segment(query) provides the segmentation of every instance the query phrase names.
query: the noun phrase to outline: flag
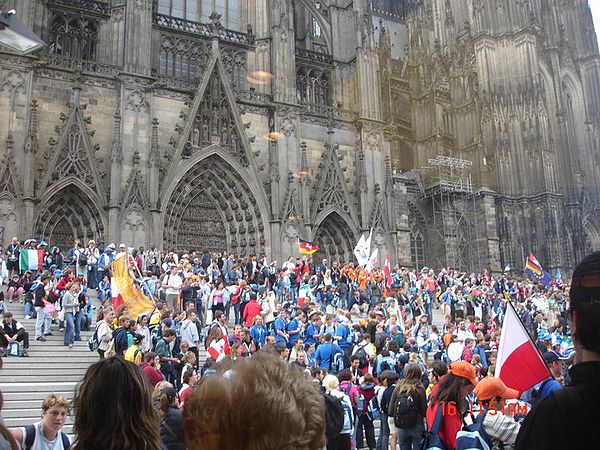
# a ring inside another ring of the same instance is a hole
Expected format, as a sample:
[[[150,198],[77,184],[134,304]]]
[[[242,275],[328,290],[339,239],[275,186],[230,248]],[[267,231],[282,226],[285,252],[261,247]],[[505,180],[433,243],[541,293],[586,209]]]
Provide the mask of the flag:
[[[515,389],[522,393],[544,379],[548,378],[551,374],[513,307],[511,302],[508,301],[501,333],[496,365],[495,376],[500,378],[508,387]]]
[[[364,235],[361,236],[353,251],[357,259],[359,265],[362,266],[366,265],[368,258],[368,252],[366,252],[366,241]]]
[[[316,244],[312,242],[303,240],[298,240],[299,253],[303,254],[307,254],[311,255],[319,250],[319,246]]]
[[[20,271],[34,270],[41,271],[43,268],[43,262],[45,251],[41,249],[22,249],[20,252],[19,261]]]
[[[547,286],[551,280],[551,276],[548,272],[544,271],[542,267],[538,261],[531,252],[526,262],[524,271],[540,282]]]
[[[374,267],[376,263],[377,265],[378,259],[378,249],[376,248],[370,256],[368,261],[365,266],[365,271],[370,272]]]
[[[387,289],[391,289],[392,283],[391,267],[390,262],[389,255],[386,255],[385,260],[383,271],[385,276]]]
[[[554,279],[557,281],[562,281],[562,278],[560,268],[557,268]]]
[[[503,272],[504,273],[510,272],[512,270],[510,264],[507,264],[504,269]]]
[[[226,356],[231,354],[231,351],[227,337],[228,336],[224,336],[218,340],[214,340],[208,348],[207,352],[217,363]]]
[[[136,320],[138,316],[151,313],[155,308],[154,302],[143,293],[138,285],[134,283],[134,278],[130,275],[128,264],[129,256],[125,253],[119,253],[112,262],[111,267],[111,287],[113,306],[115,310],[123,303],[127,306],[128,312],[132,319]]]

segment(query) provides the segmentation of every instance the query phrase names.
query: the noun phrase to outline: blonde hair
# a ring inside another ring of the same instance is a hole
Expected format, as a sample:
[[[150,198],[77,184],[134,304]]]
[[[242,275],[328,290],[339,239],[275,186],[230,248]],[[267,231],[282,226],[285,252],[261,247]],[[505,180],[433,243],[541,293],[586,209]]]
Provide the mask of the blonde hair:
[[[160,401],[160,399],[162,395],[162,390],[166,388],[174,388],[173,384],[169,382],[165,381],[161,381],[156,384],[152,393],[152,401],[155,402]]]
[[[323,386],[327,392],[328,391],[334,390],[339,388],[339,380],[336,376],[329,374],[323,380]]]
[[[187,397],[184,406],[184,428],[187,434],[189,450],[218,450],[225,449],[248,450],[322,450],[326,444],[325,437],[324,402],[319,389],[301,369],[280,360],[277,356],[264,352],[260,352],[250,358],[241,358],[222,366],[217,375],[204,378],[197,390]]]
[[[68,414],[70,411],[70,402],[64,397],[60,395],[56,394],[51,394],[47,397],[46,397],[42,403],[42,412],[45,412],[54,407],[61,407],[66,409]]]

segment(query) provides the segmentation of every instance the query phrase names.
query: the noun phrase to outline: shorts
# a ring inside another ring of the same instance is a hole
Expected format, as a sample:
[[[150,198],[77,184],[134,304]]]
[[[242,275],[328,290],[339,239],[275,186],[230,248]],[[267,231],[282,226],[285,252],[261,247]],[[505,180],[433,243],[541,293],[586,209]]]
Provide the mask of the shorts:
[[[8,271],[12,271],[11,270],[15,271],[19,271],[19,261],[17,260],[14,261],[8,260],[6,262],[6,267]]]

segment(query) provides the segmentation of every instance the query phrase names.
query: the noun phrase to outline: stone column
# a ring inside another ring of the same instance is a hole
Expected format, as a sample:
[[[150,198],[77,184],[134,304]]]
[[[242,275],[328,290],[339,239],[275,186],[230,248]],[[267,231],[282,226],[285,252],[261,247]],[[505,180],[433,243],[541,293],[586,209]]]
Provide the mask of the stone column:
[[[273,94],[275,101],[285,103],[295,103],[295,83],[296,79],[295,72],[295,39],[293,22],[294,10],[291,0],[272,0],[270,6],[272,39],[271,62],[271,67],[273,78]]]
[[[114,242],[118,240],[119,236],[119,231],[118,216],[121,209],[120,201],[121,199],[121,190],[123,166],[123,154],[121,140],[121,115],[119,109],[114,115],[114,131],[113,146],[110,155],[111,164],[110,181],[110,192],[108,209],[109,217],[108,242]]]
[[[31,101],[28,131],[25,142],[23,153],[23,165],[22,172],[23,194],[24,214],[22,224],[24,235],[30,236],[33,235],[35,199],[34,185],[35,173],[35,158],[39,148],[37,136],[38,117],[37,112],[38,104],[36,100]]]
[[[151,50],[152,18],[152,0],[128,0],[125,14],[126,26],[124,47],[125,47],[124,63],[125,71],[129,73],[147,76],[150,74],[151,64],[152,59]]]

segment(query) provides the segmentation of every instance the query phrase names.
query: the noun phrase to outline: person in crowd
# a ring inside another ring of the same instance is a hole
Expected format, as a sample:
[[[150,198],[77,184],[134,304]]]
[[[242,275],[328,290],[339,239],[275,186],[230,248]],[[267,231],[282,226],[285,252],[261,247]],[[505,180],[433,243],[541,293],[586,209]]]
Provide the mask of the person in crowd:
[[[113,309],[109,307],[101,309],[100,314],[101,319],[96,324],[95,332],[97,336],[98,343],[98,347],[97,351],[101,359],[104,358],[104,354],[108,349],[110,347],[113,340],[113,330],[112,325],[115,315]],[[114,345],[113,341],[112,345]]]
[[[381,411],[380,424],[380,430],[376,446],[376,450],[388,450],[391,443],[391,448],[397,448],[397,438],[395,428],[392,434],[392,429],[389,425],[389,403],[397,385],[400,376],[394,371],[388,370],[384,370],[379,377],[380,385],[382,386],[382,390],[378,394],[378,403]]]
[[[526,417],[521,426],[514,449],[520,450],[544,448],[548,450],[570,448],[587,448],[590,444],[590,439],[597,424],[596,408],[600,401],[600,344],[600,252],[594,252],[580,262],[573,273],[569,294],[569,321],[573,331],[573,341],[576,354],[575,363],[569,372],[571,379],[571,385],[555,391],[540,402]]]
[[[323,388],[327,394],[331,395],[337,398],[341,401],[344,412],[344,424],[341,431],[337,436],[333,436],[327,439],[327,450],[351,450],[352,446],[352,438],[354,431],[354,424],[356,420],[353,412],[352,403],[349,396],[341,390],[339,379],[333,375],[325,375],[322,380]],[[320,372],[315,372],[322,376],[324,372],[320,369],[316,368]]]
[[[46,291],[46,287],[50,282],[51,276],[48,272],[41,275],[40,280],[34,292],[34,306],[36,314],[35,335],[35,339],[39,341],[45,341],[45,335],[51,335],[51,331],[50,326],[52,317],[47,312],[45,308],[47,303],[48,292]]]
[[[454,450],[456,447],[456,434],[461,430],[463,423],[462,419],[464,414],[468,411],[469,405],[466,399],[467,395],[472,392],[477,383],[474,366],[465,361],[457,361],[450,364],[447,374],[443,376],[434,395],[432,395],[426,413],[427,427],[430,432],[438,415],[442,415],[442,421],[439,433],[440,438],[448,450]]]
[[[358,419],[356,435],[356,440],[358,448],[362,448],[365,439],[369,449],[375,449],[376,443],[373,421],[367,413],[369,403],[376,394],[375,388],[376,386],[374,378],[371,373],[367,373],[360,384],[358,390],[359,395],[364,399],[364,404],[363,408],[358,410]]]
[[[40,450],[44,449],[67,450],[71,447],[70,439],[62,429],[65,423],[70,410],[69,402],[62,396],[55,394],[51,394],[46,397],[41,406],[42,414],[41,420],[31,425],[10,430],[14,438],[22,449],[29,449]]]
[[[9,429],[6,428],[3,423],[1,417],[1,413],[4,403],[4,398],[2,393],[0,390],[0,450],[21,450],[21,444],[17,442],[17,441]],[[0,370],[2,367],[2,358],[0,355]]]
[[[322,368],[326,370],[330,370],[335,354],[343,354],[343,351],[339,345],[333,343],[333,338],[331,334],[325,333],[323,337],[323,344],[319,345],[315,353],[314,359],[317,366]]]
[[[133,335],[133,343],[127,349],[124,354],[124,359],[138,365],[142,363],[143,354],[144,336],[135,332]]]
[[[519,396],[519,392],[506,386],[500,378],[494,377],[487,377],[479,382],[473,391],[478,401],[473,403],[468,414],[465,419],[465,424],[473,423],[479,414],[485,413],[483,420],[483,428],[490,439],[494,448],[499,448],[509,450],[513,448],[521,425],[514,419],[517,414],[516,407],[512,410],[505,406],[507,400],[515,399]]]
[[[181,388],[179,391],[179,398],[182,408],[185,403],[187,396],[192,393],[199,379],[198,374],[193,367],[189,367],[182,373],[182,383]]]
[[[186,446],[184,441],[183,424],[183,414],[179,406],[179,397],[176,390],[171,387],[167,387],[161,390],[159,405],[159,411],[161,420],[160,427],[160,434],[162,443],[167,450],[185,450]]]
[[[75,414],[73,429],[75,437],[73,449],[130,450],[161,450],[160,417],[151,402],[150,385],[146,378],[136,365],[119,357],[114,356],[100,360],[88,368],[81,383],[77,386],[73,403]]]
[[[0,354],[7,349],[9,345],[15,342],[19,342],[22,346],[21,352],[21,356],[28,357],[29,341],[29,334],[25,329],[20,322],[15,320],[12,312],[8,311],[3,314],[3,319],[0,328],[0,346],[3,350]]]
[[[153,388],[160,382],[164,381],[164,376],[161,371],[161,367],[160,358],[155,352],[147,352],[143,357],[143,361],[140,366],[141,370],[148,379]]]
[[[322,450],[325,446],[325,423],[324,404],[320,391],[301,370],[280,360],[275,356],[262,351],[250,358],[241,358],[232,362],[231,366],[220,368],[220,376],[208,376],[186,400],[184,408],[184,426],[189,450],[253,449],[270,450]]]
[[[166,294],[165,302],[167,307],[172,311],[177,311],[180,309],[179,304],[179,296],[183,283],[182,279],[178,272],[178,267],[175,265],[173,265],[168,273],[164,275],[161,288],[165,290]]]
[[[80,287],[78,282],[73,282],[66,285],[66,289],[62,297],[62,307],[65,309],[64,314],[65,328],[64,341],[64,345],[72,349],[75,337],[75,316],[79,308],[79,299],[78,301]]]
[[[425,432],[424,421],[427,405],[425,390],[422,383],[422,376],[421,369],[416,363],[408,363],[404,368],[404,378],[398,382],[388,402],[387,411],[388,423],[390,430],[395,430],[395,434],[400,450],[414,450],[419,449]]]

